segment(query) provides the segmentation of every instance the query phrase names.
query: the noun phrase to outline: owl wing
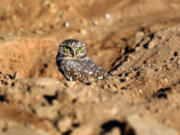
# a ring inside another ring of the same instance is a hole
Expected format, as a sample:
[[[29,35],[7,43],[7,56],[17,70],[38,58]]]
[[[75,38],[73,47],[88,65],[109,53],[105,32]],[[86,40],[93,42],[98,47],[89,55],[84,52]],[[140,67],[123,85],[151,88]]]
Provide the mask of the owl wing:
[[[86,57],[82,59],[72,60],[58,60],[56,61],[59,69],[61,73],[65,76],[67,80],[72,81],[78,80],[84,82],[90,78],[100,79],[104,79],[108,74],[98,65],[92,61],[89,57]]]
[[[89,57],[85,57],[87,58],[84,58],[84,60],[82,60],[82,64],[81,64],[83,68],[82,71],[83,69],[84,74],[87,74],[87,76],[94,77],[92,78],[99,79],[103,79],[109,74],[103,70],[102,67],[101,67],[93,61]]]

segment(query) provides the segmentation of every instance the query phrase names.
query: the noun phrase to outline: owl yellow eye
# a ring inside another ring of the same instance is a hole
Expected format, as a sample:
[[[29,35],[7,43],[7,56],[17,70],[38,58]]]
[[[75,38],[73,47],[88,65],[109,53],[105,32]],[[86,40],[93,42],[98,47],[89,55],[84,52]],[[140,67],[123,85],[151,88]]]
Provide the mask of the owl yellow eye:
[[[63,47],[64,51],[69,51],[71,49],[69,47],[65,46]]]
[[[81,45],[78,49],[79,51],[83,50],[83,47]]]

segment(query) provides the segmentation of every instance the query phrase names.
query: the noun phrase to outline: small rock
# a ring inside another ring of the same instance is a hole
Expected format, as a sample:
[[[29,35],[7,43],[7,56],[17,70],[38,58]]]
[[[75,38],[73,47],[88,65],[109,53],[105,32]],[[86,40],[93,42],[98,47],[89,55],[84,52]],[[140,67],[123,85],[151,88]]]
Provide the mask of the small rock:
[[[51,4],[52,3],[48,0],[45,0],[44,3],[44,5],[48,6],[49,8]]]
[[[66,22],[65,21],[64,26],[68,28],[69,26],[70,28],[70,23],[68,22]]]
[[[66,17],[64,12],[60,11],[58,11],[58,17],[62,19],[64,19]]]
[[[103,16],[107,19],[111,18],[110,17],[110,14],[107,13]]]
[[[157,44],[153,39],[149,44],[148,48],[150,49],[154,48]]]
[[[43,34],[44,32],[40,29],[38,29],[34,32],[37,34]]]
[[[58,121],[58,127],[62,133],[63,132],[64,132],[70,129],[72,124],[72,120],[71,119],[67,117],[68,118],[63,119]]]
[[[88,32],[84,29],[80,29],[80,34],[82,35],[86,35],[87,33]]]
[[[145,34],[143,33],[145,32],[137,32],[135,36],[136,38],[136,44],[140,42],[143,38]]]
[[[94,26],[98,25],[98,21],[96,20],[94,20],[93,23]]]

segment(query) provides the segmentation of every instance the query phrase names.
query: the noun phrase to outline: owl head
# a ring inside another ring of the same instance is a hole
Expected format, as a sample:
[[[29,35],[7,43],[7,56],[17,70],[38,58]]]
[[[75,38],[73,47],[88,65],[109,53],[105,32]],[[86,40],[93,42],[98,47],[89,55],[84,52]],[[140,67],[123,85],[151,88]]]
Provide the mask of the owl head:
[[[58,55],[59,54],[61,58],[74,58],[72,59],[82,58],[86,56],[86,51],[85,44],[81,42],[78,40],[73,39],[69,39],[67,40],[66,40],[61,43],[60,43],[58,51]]]

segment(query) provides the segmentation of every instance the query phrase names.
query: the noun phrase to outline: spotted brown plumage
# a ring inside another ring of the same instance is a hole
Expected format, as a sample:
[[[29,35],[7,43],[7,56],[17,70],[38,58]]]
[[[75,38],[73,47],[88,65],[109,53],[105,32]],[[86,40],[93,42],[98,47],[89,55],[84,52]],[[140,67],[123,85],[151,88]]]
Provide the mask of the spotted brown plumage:
[[[56,62],[59,70],[65,77],[67,80],[72,81],[78,80],[83,82],[89,80],[90,78],[99,79],[103,79],[108,75],[100,66],[95,63],[87,56],[86,51],[85,44],[77,40],[73,39],[69,39],[64,41],[59,45],[58,53],[56,58]]]

